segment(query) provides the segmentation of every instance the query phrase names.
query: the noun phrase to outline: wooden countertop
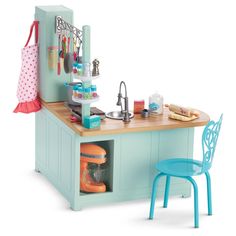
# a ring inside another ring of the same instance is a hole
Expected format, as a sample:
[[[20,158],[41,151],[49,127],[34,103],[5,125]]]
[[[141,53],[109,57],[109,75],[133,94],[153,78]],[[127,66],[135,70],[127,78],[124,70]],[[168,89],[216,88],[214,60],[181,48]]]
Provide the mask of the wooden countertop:
[[[101,127],[98,129],[88,129],[84,128],[81,124],[75,123],[71,123],[70,118],[70,111],[65,107],[63,102],[51,103],[47,103],[42,100],[42,105],[68,126],[81,136],[92,136],[99,135],[116,134],[132,132],[139,132],[157,130],[163,130],[181,128],[193,127],[202,126],[206,125],[209,120],[209,116],[204,112],[200,112],[200,117],[192,121],[185,122],[169,119],[168,116],[169,111],[167,107],[164,110],[164,114],[157,117],[142,118],[141,115],[135,115],[127,125],[123,121],[110,119],[107,118],[101,121]]]

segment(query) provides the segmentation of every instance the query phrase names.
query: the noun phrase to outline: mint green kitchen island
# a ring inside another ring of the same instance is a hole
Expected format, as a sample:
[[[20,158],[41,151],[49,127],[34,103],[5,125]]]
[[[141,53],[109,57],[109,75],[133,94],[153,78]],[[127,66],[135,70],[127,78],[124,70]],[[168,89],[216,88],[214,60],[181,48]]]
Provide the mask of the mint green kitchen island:
[[[166,109],[163,115],[156,117],[152,117],[145,119],[138,115],[133,118],[129,124],[125,124],[121,121],[117,120],[105,119],[102,123],[100,129],[90,130],[83,127],[79,124],[71,123],[69,117],[70,113],[64,105],[64,103],[49,103],[43,102],[43,109],[36,114],[36,148],[35,169],[46,177],[70,203],[71,210],[79,210],[87,206],[140,199],[146,199],[150,198],[152,184],[154,177],[157,173],[155,169],[155,163],[161,160],[173,157],[185,157],[192,158],[193,154],[194,134],[194,127],[205,125],[209,120],[208,114],[201,112],[200,118],[193,121],[185,122],[177,121],[168,119],[168,112]],[[96,143],[105,149],[107,153],[107,169],[105,181],[108,190],[104,193],[84,193],[80,192],[80,143]],[[175,195],[190,196],[191,192],[191,187],[189,183],[181,179],[173,179],[171,183],[170,194]],[[159,194],[163,194],[164,186],[164,182],[161,181]]]

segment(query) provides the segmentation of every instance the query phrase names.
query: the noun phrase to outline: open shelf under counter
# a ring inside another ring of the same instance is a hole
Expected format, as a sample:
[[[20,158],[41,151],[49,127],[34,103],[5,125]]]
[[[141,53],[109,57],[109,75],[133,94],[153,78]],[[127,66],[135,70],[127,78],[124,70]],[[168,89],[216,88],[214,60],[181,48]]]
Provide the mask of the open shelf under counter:
[[[75,102],[82,104],[92,104],[90,103],[97,102],[99,100],[99,96],[96,97],[91,99],[84,99],[76,98],[73,96],[72,95],[72,100]]]
[[[106,159],[105,163],[102,164],[104,171],[105,169],[104,174],[102,178],[104,180],[102,181],[106,186],[106,191],[104,192],[88,192],[80,191],[80,196],[95,195],[99,196],[99,195],[103,194],[112,193],[113,191],[113,179],[114,161],[114,140],[110,140],[112,139],[108,140],[104,140],[89,142],[84,142],[87,143],[91,143],[103,148],[106,152],[105,156],[106,158]]]
[[[80,75],[73,73],[72,74],[74,80],[79,80],[83,82],[89,82],[93,80],[97,79],[101,76],[97,75],[99,76],[86,76]]]

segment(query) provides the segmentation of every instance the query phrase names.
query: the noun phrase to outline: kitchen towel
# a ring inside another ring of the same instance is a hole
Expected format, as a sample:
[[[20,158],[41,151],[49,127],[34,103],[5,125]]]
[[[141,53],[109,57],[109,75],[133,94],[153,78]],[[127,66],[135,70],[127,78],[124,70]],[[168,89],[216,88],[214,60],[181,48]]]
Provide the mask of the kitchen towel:
[[[38,97],[38,27],[39,21],[34,21],[30,29],[30,33],[27,41],[22,51],[22,61],[20,77],[18,83],[17,93],[17,97],[19,102],[17,106],[14,111],[15,113],[19,112],[26,113],[36,112],[41,109],[41,105],[40,101]],[[34,27],[35,29],[35,44],[28,46]]]

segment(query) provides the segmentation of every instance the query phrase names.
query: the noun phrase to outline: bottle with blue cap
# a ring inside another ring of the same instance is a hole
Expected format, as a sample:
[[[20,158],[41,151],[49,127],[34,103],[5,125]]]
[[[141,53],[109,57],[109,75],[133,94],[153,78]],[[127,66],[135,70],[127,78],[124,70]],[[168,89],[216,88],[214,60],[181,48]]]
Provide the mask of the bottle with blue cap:
[[[79,63],[77,63],[77,71],[78,75],[83,75],[83,64]]]
[[[73,86],[73,96],[76,98],[78,98],[78,93],[79,87],[80,86],[77,85]]]
[[[78,89],[78,98],[83,99],[84,90],[82,86],[81,85]]]

